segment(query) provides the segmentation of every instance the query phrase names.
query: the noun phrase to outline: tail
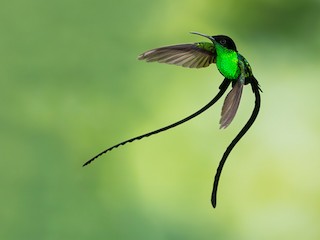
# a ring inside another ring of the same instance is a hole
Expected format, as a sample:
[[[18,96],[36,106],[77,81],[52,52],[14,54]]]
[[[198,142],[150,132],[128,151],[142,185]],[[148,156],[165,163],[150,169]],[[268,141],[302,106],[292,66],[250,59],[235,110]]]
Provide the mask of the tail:
[[[225,78],[219,88],[220,90],[218,93],[209,103],[199,110],[191,115],[179,121],[162,128],[153,131],[133,138],[127,140],[117,144],[101,152],[83,164],[83,166],[85,166],[89,164],[102,155],[120,146],[130,142],[154,135],[164,131],[168,130],[188,121],[199,115],[205,111],[217,102],[225,92],[230,84],[230,80]]]
[[[217,193],[218,185],[221,173],[224,165],[229,155],[232,150],[242,137],[243,137],[253,124],[259,112],[261,102],[260,91],[262,92],[259,85],[258,81],[253,77],[250,83],[251,83],[252,90],[255,95],[255,105],[252,113],[249,119],[245,125],[238,134],[232,141],[225,151],[221,160],[220,161],[214,180],[213,189],[212,191],[211,202],[214,209],[216,207],[217,199]]]

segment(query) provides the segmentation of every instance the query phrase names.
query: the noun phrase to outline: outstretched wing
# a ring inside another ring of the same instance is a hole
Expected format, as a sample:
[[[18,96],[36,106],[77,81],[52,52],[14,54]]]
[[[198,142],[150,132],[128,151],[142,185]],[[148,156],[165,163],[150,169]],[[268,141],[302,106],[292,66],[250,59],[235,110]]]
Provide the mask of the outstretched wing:
[[[232,121],[235,116],[238,109],[242,94],[243,87],[243,83],[239,80],[237,80],[237,81],[230,92],[228,94],[225,99],[222,110],[221,114],[220,125],[220,129],[228,127],[229,125]]]
[[[215,62],[216,54],[215,48],[213,43],[205,42],[198,42],[200,43],[188,44],[184,44],[162,47],[158,48],[147,51],[138,56],[138,60],[145,60],[148,62],[155,62],[171,64],[191,68],[199,68],[206,67]]]

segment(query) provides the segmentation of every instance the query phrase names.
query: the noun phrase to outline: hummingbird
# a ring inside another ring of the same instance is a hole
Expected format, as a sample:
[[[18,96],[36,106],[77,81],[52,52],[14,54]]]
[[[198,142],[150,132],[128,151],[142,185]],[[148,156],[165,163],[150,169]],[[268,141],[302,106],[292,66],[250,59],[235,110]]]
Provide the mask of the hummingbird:
[[[181,120],[164,127],[124,141],[102,151],[83,164],[84,167],[102,155],[124,144],[166,131],[184,123],[196,117],[214,105],[223,95],[231,84],[231,89],[224,101],[221,113],[220,123],[220,129],[225,129],[231,124],[237,112],[241,98],[244,85],[250,84],[255,97],[255,102],[252,114],[244,126],[232,141],[226,149],[220,161],[215,175],[211,197],[211,203],[214,209],[216,206],[218,185],[223,167],[230,153],[235,146],[251,127],[259,113],[261,102],[260,92],[262,91],[258,82],[254,76],[251,68],[248,62],[238,51],[235,43],[230,37],[223,35],[210,36],[197,32],[191,32],[189,33],[204,37],[210,40],[210,42],[200,42],[174,45],[156,48],[145,52],[139,55],[138,59],[148,62],[156,62],[176,65],[188,68],[202,68],[210,66],[212,64],[216,64],[218,70],[224,78],[223,81],[219,87],[219,91],[215,97],[206,105],[194,113]]]

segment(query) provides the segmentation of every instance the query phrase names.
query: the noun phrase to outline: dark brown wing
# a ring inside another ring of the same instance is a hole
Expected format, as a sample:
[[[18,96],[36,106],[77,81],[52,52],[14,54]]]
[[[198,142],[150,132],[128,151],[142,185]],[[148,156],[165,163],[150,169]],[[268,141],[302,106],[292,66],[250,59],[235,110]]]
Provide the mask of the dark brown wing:
[[[233,87],[226,97],[224,102],[221,114],[220,125],[220,129],[228,127],[231,122],[236,114],[241,98],[243,88],[243,84],[238,80]]]
[[[171,64],[177,65],[190,68],[199,68],[206,67],[215,62],[216,52],[213,44],[206,42],[199,42],[201,43],[188,44],[184,44],[162,47],[158,48],[147,51],[141,54],[138,58],[140,60],[145,60],[148,62],[155,62]]]

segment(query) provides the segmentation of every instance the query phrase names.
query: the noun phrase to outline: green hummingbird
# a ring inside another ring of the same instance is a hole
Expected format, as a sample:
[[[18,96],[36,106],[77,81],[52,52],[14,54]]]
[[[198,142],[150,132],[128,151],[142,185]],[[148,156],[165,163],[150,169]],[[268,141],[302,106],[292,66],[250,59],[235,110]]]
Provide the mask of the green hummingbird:
[[[210,42],[200,42],[185,44],[181,44],[156,48],[143,53],[137,58],[140,60],[145,60],[148,62],[155,62],[171,64],[189,68],[201,68],[208,67],[210,64],[215,63],[220,73],[224,76],[224,80],[219,87],[220,91],[212,100],[198,111],[183,119],[167,126],[127,140],[117,144],[101,152],[83,164],[84,167],[105,153],[124,144],[168,130],[188,121],[202,113],[215,104],[223,95],[231,83],[232,88],[225,98],[221,113],[220,124],[220,128],[227,128],[234,118],[238,109],[244,85],[250,84],[255,97],[255,105],[250,117],[245,125],[231,142],[225,151],[220,162],[215,175],[211,199],[212,206],[215,208],[216,204],[218,184],[223,167],[230,153],[234,147],[250,128],[254,122],[259,112],[261,99],[260,94],[261,89],[258,82],[254,76],[251,68],[247,60],[239,53],[233,40],[229,36],[221,35],[211,36],[196,32],[191,32],[191,34],[200,35],[212,41]]]

